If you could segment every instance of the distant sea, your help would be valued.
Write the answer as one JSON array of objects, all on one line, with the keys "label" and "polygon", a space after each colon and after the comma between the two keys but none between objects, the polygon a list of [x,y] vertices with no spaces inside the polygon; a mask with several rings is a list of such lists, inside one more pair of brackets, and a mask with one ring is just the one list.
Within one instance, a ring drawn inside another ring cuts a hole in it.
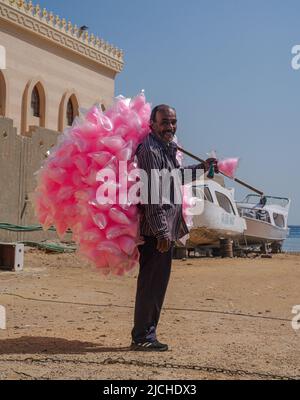
[{"label": "distant sea", "polygon": [[283,246],[283,251],[292,252],[300,252],[300,225],[292,225],[288,227],[290,230],[288,238],[284,241]]}]

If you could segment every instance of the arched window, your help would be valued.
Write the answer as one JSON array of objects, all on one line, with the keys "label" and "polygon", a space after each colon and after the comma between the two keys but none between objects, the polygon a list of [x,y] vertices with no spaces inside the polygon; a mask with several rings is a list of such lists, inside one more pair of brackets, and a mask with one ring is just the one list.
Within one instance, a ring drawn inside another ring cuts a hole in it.
[{"label": "arched window", "polygon": [[72,126],[75,117],[74,113],[74,109],[73,104],[71,98],[68,100],[66,114],[67,120],[67,124],[68,126]]},{"label": "arched window", "polygon": [[37,86],[35,86],[32,91],[31,98],[31,105],[32,115],[35,117],[40,117],[40,97],[39,92]]},{"label": "arched window", "polygon": [[79,115],[79,104],[77,95],[73,88],[70,90],[66,92],[65,92],[61,100],[59,108],[58,123],[58,131],[63,132],[63,131],[66,127],[70,127],[73,123],[75,118]]},{"label": "arched window", "polygon": [[46,127],[47,117],[47,95],[45,83],[41,77],[37,77],[32,79],[27,83],[23,94],[22,101],[21,131],[22,135],[31,135],[32,126],[33,127],[37,126],[42,127]]}]

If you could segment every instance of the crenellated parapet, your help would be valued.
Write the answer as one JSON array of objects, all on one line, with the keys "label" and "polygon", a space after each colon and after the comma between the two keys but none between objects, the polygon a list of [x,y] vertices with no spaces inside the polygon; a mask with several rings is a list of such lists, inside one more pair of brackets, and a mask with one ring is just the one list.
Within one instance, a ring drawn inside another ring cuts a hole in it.
[{"label": "crenellated parapet", "polygon": [[10,22],[43,37],[48,40],[94,61],[116,72],[120,72],[124,66],[123,51],[87,31],[83,31],[66,19],[47,11],[45,8],[41,9],[39,5],[33,5],[32,1],[18,0],[0,0],[0,19]]}]

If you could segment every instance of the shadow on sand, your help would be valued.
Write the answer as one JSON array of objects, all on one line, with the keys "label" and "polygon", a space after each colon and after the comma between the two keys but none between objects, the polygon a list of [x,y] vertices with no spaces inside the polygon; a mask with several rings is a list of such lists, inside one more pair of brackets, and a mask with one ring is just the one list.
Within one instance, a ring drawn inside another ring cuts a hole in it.
[{"label": "shadow on sand", "polygon": [[63,338],[49,337],[37,337],[25,336],[20,338],[0,340],[0,355],[17,354],[75,354],[94,353],[117,352],[123,352],[130,351],[130,347],[104,347],[98,344],[76,340],[68,340]]}]

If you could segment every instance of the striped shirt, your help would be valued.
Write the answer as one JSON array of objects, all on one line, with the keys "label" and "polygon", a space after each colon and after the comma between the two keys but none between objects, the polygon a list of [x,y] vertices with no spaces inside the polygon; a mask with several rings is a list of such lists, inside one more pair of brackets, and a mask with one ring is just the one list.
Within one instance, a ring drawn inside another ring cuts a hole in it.
[{"label": "striped shirt", "polygon": [[[182,204],[175,204],[175,193],[181,192],[181,185],[189,182],[183,181],[184,175],[184,170],[188,169],[192,170],[191,180],[196,180],[196,170],[201,168],[201,164],[193,165],[181,168],[176,158],[177,146],[175,142],[167,144],[158,138],[154,133],[150,133],[138,147],[136,152],[138,167],[146,172],[148,179],[148,204],[143,203],[139,205],[140,215],[140,234],[143,236],[153,236],[159,239],[169,238],[172,241],[176,241],[188,233],[188,229],[183,217],[182,210]],[[151,203],[151,187],[153,191],[153,179],[151,180],[151,171],[155,170],[158,171],[166,170],[170,172],[174,171],[178,173],[179,179],[174,179],[170,186],[170,193],[169,202],[165,204],[162,195],[162,186],[159,190],[159,201],[155,204]]]}]

